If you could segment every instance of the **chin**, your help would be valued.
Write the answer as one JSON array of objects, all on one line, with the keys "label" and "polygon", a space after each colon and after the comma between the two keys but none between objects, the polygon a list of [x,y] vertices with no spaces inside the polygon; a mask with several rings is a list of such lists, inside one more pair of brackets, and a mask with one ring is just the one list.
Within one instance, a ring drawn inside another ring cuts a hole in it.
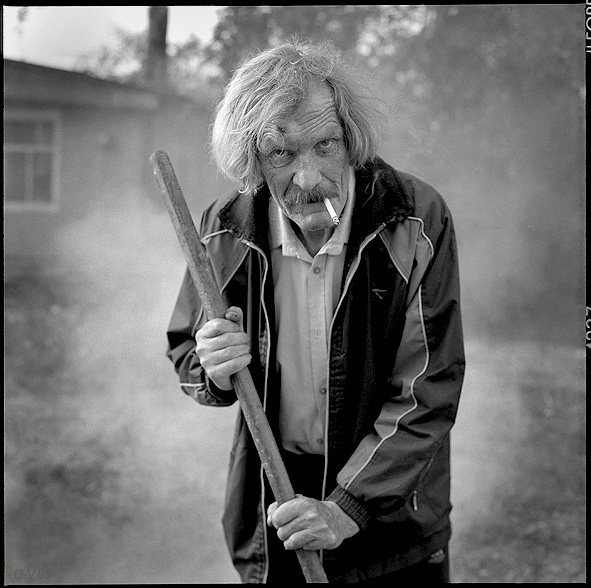
[{"label": "chin", "polygon": [[308,232],[323,231],[334,228],[331,218],[324,218],[327,216],[325,212],[319,219],[317,215],[312,215],[294,218],[292,219],[302,231]]}]

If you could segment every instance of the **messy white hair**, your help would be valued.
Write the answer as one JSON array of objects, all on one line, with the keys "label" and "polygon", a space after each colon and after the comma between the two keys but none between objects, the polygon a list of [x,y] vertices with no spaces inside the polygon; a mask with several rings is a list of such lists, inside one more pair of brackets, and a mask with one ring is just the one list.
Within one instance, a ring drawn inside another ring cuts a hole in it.
[{"label": "messy white hair", "polygon": [[265,51],[247,62],[235,72],[228,84],[223,98],[217,107],[211,133],[211,152],[219,168],[231,179],[240,183],[242,193],[254,193],[265,182],[259,162],[260,146],[264,128],[272,121],[291,115],[304,99],[311,82],[324,82],[332,89],[337,115],[342,127],[351,165],[357,170],[377,155],[379,115],[366,88],[357,82],[357,76],[348,69],[339,51],[329,42],[319,44],[305,43],[295,40]]}]

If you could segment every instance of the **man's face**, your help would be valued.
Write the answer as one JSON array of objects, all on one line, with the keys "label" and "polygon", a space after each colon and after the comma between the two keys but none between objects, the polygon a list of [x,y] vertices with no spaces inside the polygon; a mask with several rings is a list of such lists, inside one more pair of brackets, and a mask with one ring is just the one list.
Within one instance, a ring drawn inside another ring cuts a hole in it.
[{"label": "man's face", "polygon": [[296,112],[285,120],[275,121],[266,128],[262,139],[260,161],[264,177],[273,197],[285,215],[303,231],[323,231],[333,228],[333,222],[323,203],[324,197],[329,198],[337,214],[340,215],[345,206],[348,192],[349,160],[343,137],[343,132],[336,113],[332,92],[326,84],[310,85],[308,95]]}]

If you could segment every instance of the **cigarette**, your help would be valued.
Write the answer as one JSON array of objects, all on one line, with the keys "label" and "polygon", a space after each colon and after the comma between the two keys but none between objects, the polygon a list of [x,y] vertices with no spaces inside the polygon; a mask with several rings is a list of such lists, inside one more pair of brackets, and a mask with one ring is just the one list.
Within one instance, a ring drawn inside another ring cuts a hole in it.
[{"label": "cigarette", "polygon": [[334,209],[332,204],[328,198],[324,198],[324,204],[328,212],[332,219],[332,221],[334,225],[335,226],[339,225],[340,222],[335,210]]}]

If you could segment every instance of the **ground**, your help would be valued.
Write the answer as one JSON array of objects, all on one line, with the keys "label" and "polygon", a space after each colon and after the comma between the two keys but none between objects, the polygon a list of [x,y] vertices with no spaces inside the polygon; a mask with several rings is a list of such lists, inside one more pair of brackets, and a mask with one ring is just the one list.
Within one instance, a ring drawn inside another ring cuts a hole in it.
[{"label": "ground", "polygon": [[[179,282],[176,278],[155,281],[150,274],[134,277],[133,284],[119,280],[89,281],[85,278],[28,278],[8,282],[5,287],[5,392],[6,584],[171,583],[231,583],[239,580],[226,554],[220,522],[228,458],[236,408],[223,409],[203,408],[181,393],[165,353],[164,333]],[[584,353],[579,349],[528,341],[510,343],[470,338],[466,345],[468,366],[461,405],[453,437],[452,580],[457,583],[554,582],[585,583],[585,506]]]}]

